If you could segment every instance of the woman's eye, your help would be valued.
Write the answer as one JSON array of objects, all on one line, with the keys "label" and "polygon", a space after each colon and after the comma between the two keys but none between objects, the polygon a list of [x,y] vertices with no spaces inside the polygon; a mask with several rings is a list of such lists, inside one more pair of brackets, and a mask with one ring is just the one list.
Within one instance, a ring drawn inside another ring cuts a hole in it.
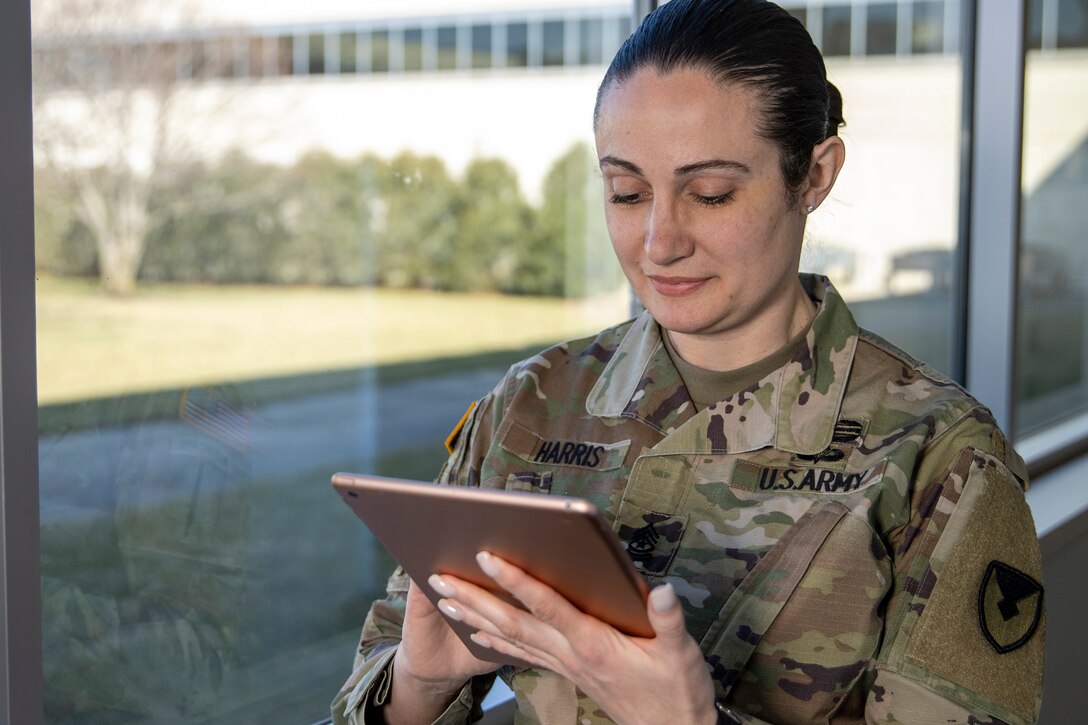
[{"label": "woman's eye", "polygon": [[698,194],[694,195],[697,202],[706,206],[719,206],[724,204],[731,200],[733,195],[731,191],[720,195],[710,195],[712,196]]},{"label": "woman's eye", "polygon": [[623,194],[617,193],[612,193],[609,199],[610,203],[615,204],[633,204],[640,200],[640,193]]}]

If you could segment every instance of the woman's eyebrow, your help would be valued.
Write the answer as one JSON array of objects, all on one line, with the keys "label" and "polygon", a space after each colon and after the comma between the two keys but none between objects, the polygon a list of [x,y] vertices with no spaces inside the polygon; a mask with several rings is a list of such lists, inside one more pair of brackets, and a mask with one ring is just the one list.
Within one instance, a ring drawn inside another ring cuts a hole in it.
[{"label": "woman's eyebrow", "polygon": [[692,163],[677,168],[674,173],[677,176],[683,176],[702,171],[722,169],[738,172],[746,175],[751,173],[751,169],[746,165],[737,161],[718,159],[709,160]]},{"label": "woman's eyebrow", "polygon": [[[721,159],[712,159],[684,165],[675,169],[674,175],[679,177],[702,171],[722,169],[741,173],[747,175],[751,173],[751,168],[741,162]],[[643,175],[641,168],[632,162],[609,155],[605,155],[599,159],[599,163],[602,168],[609,166],[621,168],[639,176]]]},{"label": "woman's eyebrow", "polygon": [[600,167],[612,166],[621,168],[639,176],[643,175],[641,168],[631,162],[609,155],[600,157],[599,162]]}]

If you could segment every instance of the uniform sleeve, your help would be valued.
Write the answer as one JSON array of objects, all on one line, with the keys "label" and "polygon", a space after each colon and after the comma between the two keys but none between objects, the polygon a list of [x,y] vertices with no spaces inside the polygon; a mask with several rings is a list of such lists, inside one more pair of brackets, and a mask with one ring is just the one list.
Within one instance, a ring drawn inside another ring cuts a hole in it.
[{"label": "uniform sleeve", "polygon": [[[386,597],[373,603],[364,622],[352,673],[333,701],[331,707],[334,725],[361,725],[375,720],[366,718],[368,707],[381,706],[388,697],[392,679],[392,660],[400,640],[410,579],[399,566],[388,581]],[[502,406],[497,400],[498,389],[474,404],[461,425],[451,436],[451,453],[437,479],[438,483],[450,485],[478,485],[480,463],[489,443]],[[480,703],[493,683],[495,674],[473,678],[462,690],[443,714],[435,721],[435,725],[452,725],[477,720],[481,717]]]},{"label": "uniform sleeve", "polygon": [[1005,723],[1021,725],[1037,722],[1041,699],[1045,623],[1040,553],[1034,524],[1024,497],[1026,473],[1022,462],[983,410],[979,410],[957,423],[928,448],[917,473],[909,523],[890,537],[895,577],[887,608],[885,634],[865,710],[868,723]]}]

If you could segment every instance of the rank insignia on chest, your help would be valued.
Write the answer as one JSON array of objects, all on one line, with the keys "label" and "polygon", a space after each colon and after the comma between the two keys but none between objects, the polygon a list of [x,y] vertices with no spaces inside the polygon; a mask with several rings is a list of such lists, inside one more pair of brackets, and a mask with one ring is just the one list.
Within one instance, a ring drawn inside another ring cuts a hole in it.
[{"label": "rank insignia on chest", "polygon": [[1000,655],[1017,649],[1029,641],[1037,629],[1042,613],[1043,588],[1036,580],[1011,566],[995,560],[991,561],[981,584],[978,597],[979,619],[984,636]]}]

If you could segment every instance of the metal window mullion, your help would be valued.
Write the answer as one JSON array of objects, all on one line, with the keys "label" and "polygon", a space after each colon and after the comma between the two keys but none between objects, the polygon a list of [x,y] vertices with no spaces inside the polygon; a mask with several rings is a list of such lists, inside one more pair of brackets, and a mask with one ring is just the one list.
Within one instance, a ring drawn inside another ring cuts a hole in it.
[{"label": "metal window mullion", "polygon": [[820,51],[823,52],[823,5],[812,2],[808,2],[806,14],[806,25],[813,42]]},{"label": "metal window mullion", "polygon": [[328,27],[324,33],[324,55],[325,75],[332,75],[339,74],[341,62],[340,53],[340,35],[337,27]]},{"label": "metal window mullion", "polygon": [[1057,48],[1057,43],[1059,27],[1059,23],[1058,0],[1042,0],[1041,35],[1041,41],[1040,46],[1042,50],[1053,50]]},{"label": "metal window mullion", "polygon": [[896,33],[896,54],[899,56],[909,56],[912,52],[913,18],[913,3],[907,2],[897,4]]},{"label": "metal window mullion", "polygon": [[997,421],[1010,437],[1014,436],[1016,367],[1015,350],[1019,251],[1024,65],[1024,9],[1022,0],[987,0],[984,13],[981,2],[975,3],[975,32],[973,68],[974,107],[971,124],[968,260],[967,267],[966,384],[973,394],[991,409]]},{"label": "metal window mullion", "polygon": [[868,17],[868,6],[856,0],[851,8],[851,17],[850,53],[852,57],[861,57],[866,55],[867,51]]},{"label": "metal window mullion", "polygon": [[0,722],[36,725],[43,722],[43,686],[37,412],[32,138],[30,0],[0,3],[0,105],[4,110],[0,115],[0,211]]}]

